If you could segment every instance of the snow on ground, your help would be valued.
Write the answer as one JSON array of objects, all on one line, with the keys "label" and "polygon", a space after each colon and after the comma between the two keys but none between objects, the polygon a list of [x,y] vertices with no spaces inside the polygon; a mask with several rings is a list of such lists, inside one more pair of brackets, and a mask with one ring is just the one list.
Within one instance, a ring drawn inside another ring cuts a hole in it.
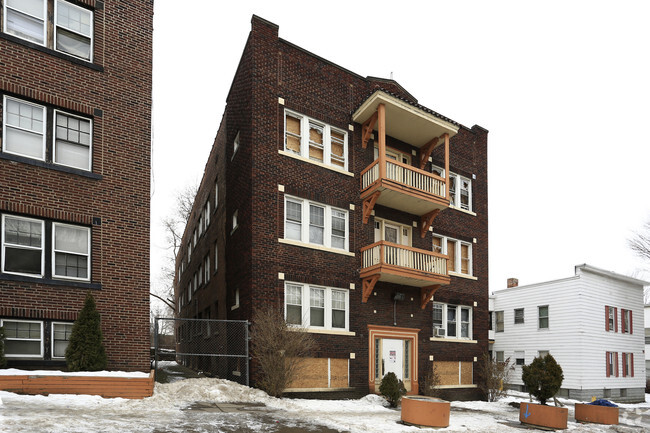
[{"label": "snow on ground", "polygon": [[[436,431],[453,432],[520,432],[517,409],[507,403],[528,401],[528,394],[516,393],[494,403],[478,401],[466,402],[453,402],[449,428],[443,429],[422,429],[400,424],[400,411],[386,407],[387,403],[378,395],[370,395],[357,400],[325,400],[279,399],[271,397],[261,391],[221,379],[201,378],[181,380],[166,384],[156,384],[153,396],[142,400],[106,399],[95,396],[66,395],[28,396],[0,391],[0,431],[22,433],[72,433],[101,432],[112,433],[123,432],[152,433],[181,432],[243,432],[252,431],[279,432],[282,425],[306,431],[321,424],[335,430],[355,432],[414,432],[427,433]],[[569,409],[569,431],[574,432],[641,432],[650,427],[650,395],[646,395],[646,403],[621,406],[620,426],[579,425],[573,421],[573,401],[561,400]],[[228,413],[190,409],[198,402],[206,404],[235,402],[266,405],[266,407],[251,407],[244,412]]]},{"label": "snow on ground", "polygon": [[8,369],[0,369],[0,375],[19,375],[42,376],[89,376],[112,377],[143,378],[149,377],[149,373],[137,372],[111,371],[96,371],[90,372],[86,371],[74,372],[64,372],[56,370],[22,370],[10,368]]}]

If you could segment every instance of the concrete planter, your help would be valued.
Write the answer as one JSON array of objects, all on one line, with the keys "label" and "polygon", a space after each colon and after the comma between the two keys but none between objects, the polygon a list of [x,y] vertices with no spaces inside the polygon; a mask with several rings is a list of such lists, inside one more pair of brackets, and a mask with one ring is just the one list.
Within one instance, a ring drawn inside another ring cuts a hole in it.
[{"label": "concrete planter", "polygon": [[575,418],[577,422],[594,423],[610,425],[615,425],[619,423],[619,407],[613,407],[577,403],[575,405]]},{"label": "concrete planter", "polygon": [[568,420],[568,409],[559,407],[530,403],[521,403],[519,419],[523,424],[527,424],[554,429],[566,429]]},{"label": "concrete planter", "polygon": [[420,426],[435,427],[448,427],[450,416],[450,403],[446,401],[437,398],[424,396],[404,396],[401,401],[401,418],[404,423]]}]

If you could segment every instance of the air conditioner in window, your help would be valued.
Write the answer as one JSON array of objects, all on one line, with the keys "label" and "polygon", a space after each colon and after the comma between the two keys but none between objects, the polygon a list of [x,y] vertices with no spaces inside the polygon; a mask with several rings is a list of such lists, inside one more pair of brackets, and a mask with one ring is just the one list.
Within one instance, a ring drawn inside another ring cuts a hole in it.
[{"label": "air conditioner in window", "polygon": [[446,330],[443,328],[439,327],[435,327],[434,330],[434,336],[437,337],[445,337],[446,333]]}]

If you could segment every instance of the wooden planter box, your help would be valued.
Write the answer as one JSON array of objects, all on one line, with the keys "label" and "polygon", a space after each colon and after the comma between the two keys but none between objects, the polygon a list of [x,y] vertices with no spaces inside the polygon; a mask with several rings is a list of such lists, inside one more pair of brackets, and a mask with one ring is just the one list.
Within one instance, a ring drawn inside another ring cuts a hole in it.
[{"label": "wooden planter box", "polygon": [[614,425],[619,423],[619,407],[613,407],[577,403],[575,405],[575,418],[577,422],[583,422]]},{"label": "wooden planter box", "polygon": [[152,370],[150,375],[145,378],[106,376],[74,376],[26,375],[6,376],[0,375],[0,390],[23,394],[37,395],[60,394],[80,394],[97,395],[108,398],[113,398],[117,397],[135,399],[149,397],[153,394],[154,380],[154,374]]},{"label": "wooden planter box", "polygon": [[519,419],[523,424],[527,424],[554,429],[566,429],[568,420],[568,409],[559,407],[530,403],[522,403],[520,405],[520,412]]},{"label": "wooden planter box", "polygon": [[437,398],[424,396],[404,396],[401,401],[401,418],[404,423],[420,426],[435,427],[448,427],[450,416],[450,403],[446,401]]}]

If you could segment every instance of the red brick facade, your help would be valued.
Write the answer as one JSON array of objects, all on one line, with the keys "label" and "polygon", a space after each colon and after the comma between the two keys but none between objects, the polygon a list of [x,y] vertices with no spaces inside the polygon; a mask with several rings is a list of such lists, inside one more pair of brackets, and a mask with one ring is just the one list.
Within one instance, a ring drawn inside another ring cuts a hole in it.
[{"label": "red brick facade", "polygon": [[[82,307],[86,293],[90,291],[94,296],[100,314],[109,370],[149,371],[149,263],[152,36],[153,1],[70,0],[56,6],[67,7],[91,17],[91,58],[87,60],[55,45],[54,9],[56,0],[46,0],[44,42],[38,44],[15,32],[8,23],[0,32],[0,112],[3,125],[0,147],[0,215],[24,221],[30,219],[42,224],[43,275],[15,272],[0,272],[0,319],[6,322],[28,322],[40,324],[40,353],[30,357],[9,356],[9,365],[24,368],[63,368],[66,362],[60,357],[53,357],[53,323],[72,323]],[[46,125],[44,129],[45,158],[35,158],[10,150],[7,135],[11,127],[7,121],[5,102],[7,97],[44,110]],[[55,276],[52,234],[54,224],[66,224],[90,230],[89,277],[75,280]],[[71,167],[54,162],[54,120],[57,112],[91,122],[90,170]],[[3,269],[10,259],[6,241],[0,252]],[[3,1],[0,15],[15,13]]]},{"label": "red brick facade", "polygon": [[[420,309],[420,288],[378,282],[367,303],[362,302],[362,283],[359,273],[362,263],[360,249],[375,242],[374,219],[381,218],[412,227],[412,247],[432,252],[432,231],[420,238],[420,217],[377,204],[367,224],[362,223],[362,201],[360,197],[360,173],[374,161],[372,140],[367,149],[362,149],[362,126],[352,120],[352,113],[377,89],[382,89],[421,110],[413,97],[394,81],[359,76],[279,38],[278,26],[253,16],[252,29],[229,93],[226,109],[186,231],[177,266],[186,269],[177,275],[177,297],[185,293],[201,258],[208,254],[214,260],[215,241],[218,237],[219,271],[205,287],[193,288],[193,302],[181,302],[180,316],[194,318],[209,305],[218,301],[219,309],[212,308],[210,318],[251,319],[254,308],[270,304],[284,308],[285,281],[345,289],[349,295],[349,326],[347,335],[320,333],[314,334],[319,346],[313,357],[349,359],[349,387],[367,393],[369,386],[369,326],[418,329],[417,377],[421,383],[432,365],[430,355],[437,361],[459,361],[474,364],[471,386],[449,388],[454,398],[477,396],[478,362],[488,348],[488,237],[487,196],[487,130],[477,126],[470,128],[460,126],[450,145],[450,168],[453,173],[472,179],[472,213],[446,208],[433,221],[433,232],[472,244],[472,278],[451,276],[451,284],[442,287],[435,293],[435,302],[472,307],[472,342],[443,341],[432,338],[432,302]],[[348,255],[285,243],[285,196],[296,197],[348,211]],[[285,155],[285,109],[317,120],[347,133],[347,174]],[[206,200],[214,201],[215,179],[219,185],[220,202],[211,225],[193,248],[191,260],[187,262],[187,246]],[[387,146],[413,156],[414,165],[419,157],[417,148],[388,136]],[[259,375],[253,358],[251,366],[252,384]],[[392,296],[397,291],[405,294],[405,301],[394,302]],[[441,158],[439,146],[430,157],[435,163]],[[233,231],[232,218],[236,211],[238,225]],[[237,135],[240,147],[233,152]],[[236,290],[239,294],[239,305],[235,306]]]}]

